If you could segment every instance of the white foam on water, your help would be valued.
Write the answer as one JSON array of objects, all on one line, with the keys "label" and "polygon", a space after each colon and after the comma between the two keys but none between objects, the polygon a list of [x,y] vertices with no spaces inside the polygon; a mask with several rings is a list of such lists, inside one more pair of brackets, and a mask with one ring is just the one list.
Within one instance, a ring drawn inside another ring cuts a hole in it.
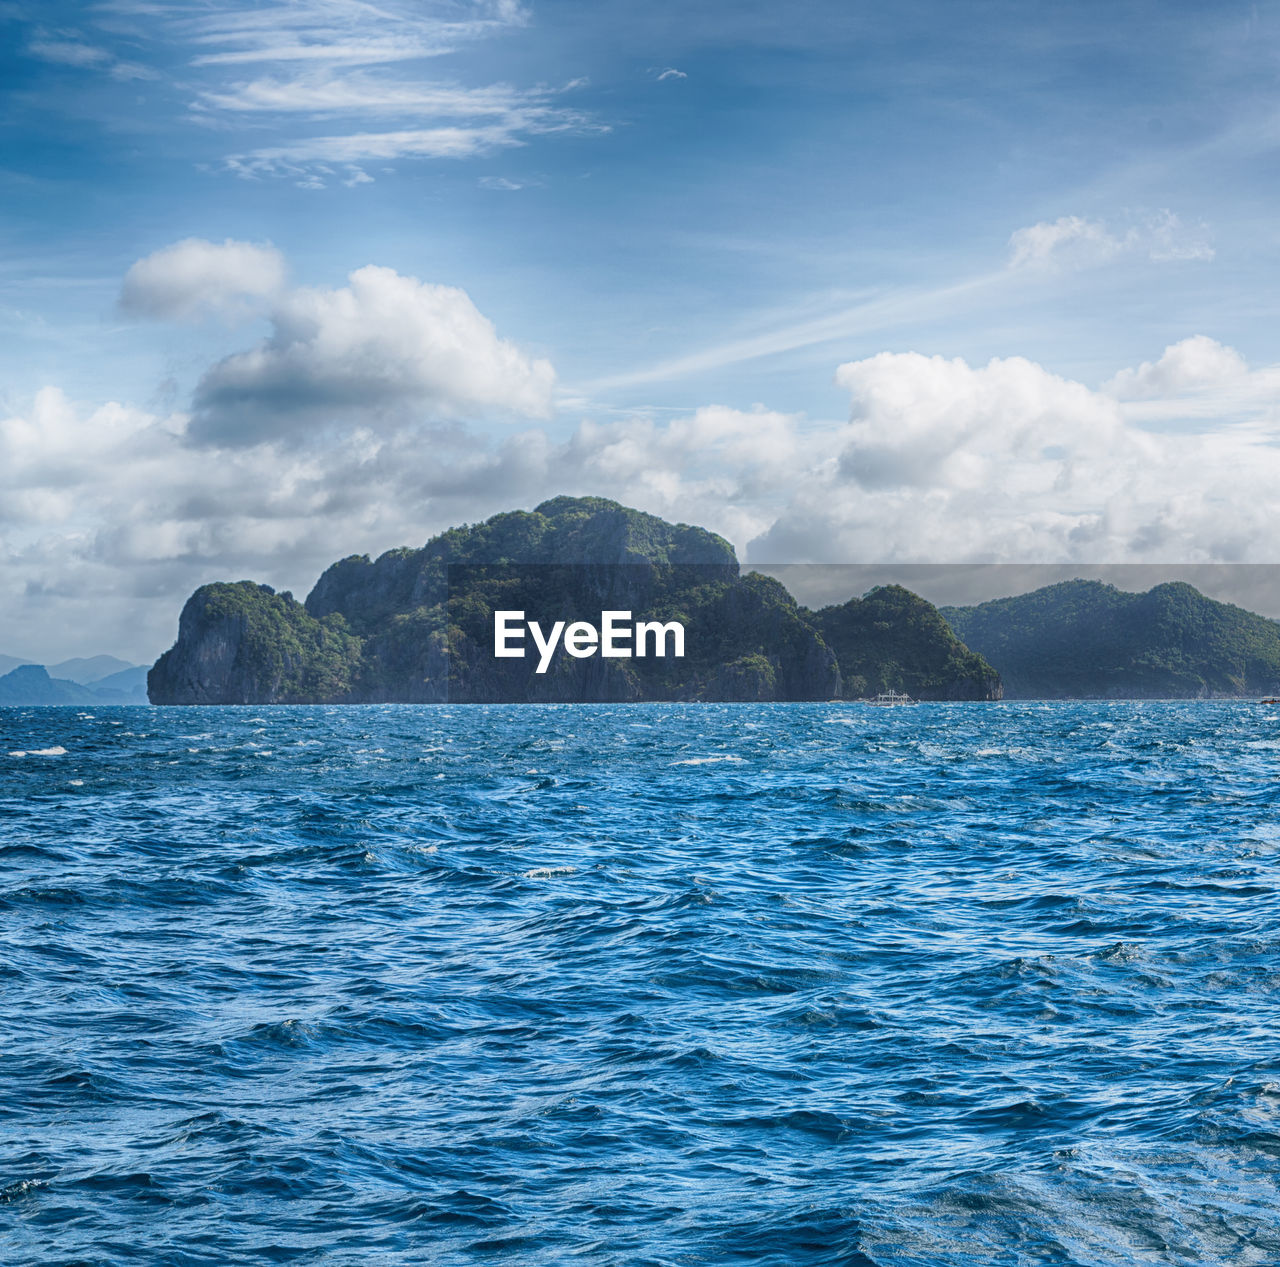
[{"label": "white foam on water", "polygon": [[562,866],[535,868],[522,873],[525,878],[552,878],[560,876],[573,874],[577,872],[576,866]]},{"label": "white foam on water", "polygon": [[9,757],[20,758],[30,756],[53,756],[66,755],[67,750],[63,747],[58,745],[47,748],[31,750],[16,750],[9,753]]},{"label": "white foam on water", "polygon": [[692,758],[674,762],[673,766],[697,766],[706,764],[727,762],[744,763],[746,759],[735,755],[721,755]]}]

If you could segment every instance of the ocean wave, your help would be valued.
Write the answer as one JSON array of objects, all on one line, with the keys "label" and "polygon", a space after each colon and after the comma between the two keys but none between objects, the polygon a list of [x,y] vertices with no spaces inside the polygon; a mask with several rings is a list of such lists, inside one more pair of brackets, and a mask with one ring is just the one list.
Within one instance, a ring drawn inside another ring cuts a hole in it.
[{"label": "ocean wave", "polygon": [[5,1267],[61,1262],[298,1263],[746,1263],[793,1267],[1269,1265],[1280,1261],[1280,1067],[1277,1063],[1280,868],[1273,774],[1255,712],[1111,703],[948,707],[835,727],[831,706],[605,706],[598,709],[192,709],[59,715],[56,753],[39,709],[0,713],[12,759],[2,786],[5,939],[0,996],[7,1023],[0,1086],[8,1145],[0,1157],[0,1240]]}]

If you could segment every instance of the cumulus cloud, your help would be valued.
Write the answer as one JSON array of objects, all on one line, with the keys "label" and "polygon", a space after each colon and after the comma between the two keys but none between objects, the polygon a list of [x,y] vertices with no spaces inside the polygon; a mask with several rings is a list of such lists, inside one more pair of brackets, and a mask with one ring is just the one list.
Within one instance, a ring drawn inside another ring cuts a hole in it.
[{"label": "cumulus cloud", "polygon": [[335,289],[296,289],[282,294],[271,311],[272,334],[252,349],[226,358],[206,371],[196,389],[190,435],[198,443],[244,445],[277,438],[297,438],[335,421],[356,421],[386,430],[423,417],[469,417],[492,414],[544,417],[550,414],[554,372],[548,360],[534,359],[500,337],[462,289],[424,283],[388,268],[369,266],[351,273],[348,286]]},{"label": "cumulus cloud", "polygon": [[1237,351],[1203,335],[1196,335],[1169,346],[1158,360],[1120,371],[1104,387],[1110,395],[1126,399],[1169,396],[1190,390],[1201,389],[1238,381],[1247,373],[1246,361]]},{"label": "cumulus cloud", "polygon": [[1123,438],[1123,421],[1115,403],[1078,383],[1061,378],[1022,358],[994,359],[985,368],[971,368],[965,361],[910,353],[886,353],[838,367],[836,379],[853,397],[849,441],[840,457],[840,472],[865,489],[946,487],[973,491],[1004,482],[1011,467],[1037,465],[1048,445],[1064,460],[1115,450]]},{"label": "cumulus cloud", "polygon": [[1009,266],[1014,269],[1073,269],[1097,266],[1123,254],[1143,256],[1155,262],[1213,260],[1214,254],[1208,227],[1202,223],[1187,225],[1172,211],[1165,209],[1129,225],[1120,232],[1113,232],[1103,221],[1067,216],[1015,230],[1010,239]]},{"label": "cumulus cloud", "polygon": [[[1269,561],[1273,492],[1280,471],[1274,371],[1263,371],[1231,383],[1231,421],[1224,423],[1221,409],[1200,426],[1188,425],[1181,404],[1133,406],[1020,358],[997,359],[984,366],[908,353],[884,354],[840,367],[837,380],[851,392],[850,420],[834,464],[817,464],[814,480],[751,545],[753,557],[787,561],[1153,561]],[[1230,368],[1234,353],[1191,340],[1167,350],[1157,363],[1169,368],[1196,358]],[[1127,372],[1138,382],[1151,376],[1140,369]]]},{"label": "cumulus cloud", "polygon": [[191,238],[169,245],[136,262],[125,276],[119,300],[122,311],[132,316],[153,319],[189,320],[211,315],[234,319],[260,307],[262,302],[281,292],[287,275],[283,256],[271,244],[256,244],[228,239],[220,244],[201,239]]}]

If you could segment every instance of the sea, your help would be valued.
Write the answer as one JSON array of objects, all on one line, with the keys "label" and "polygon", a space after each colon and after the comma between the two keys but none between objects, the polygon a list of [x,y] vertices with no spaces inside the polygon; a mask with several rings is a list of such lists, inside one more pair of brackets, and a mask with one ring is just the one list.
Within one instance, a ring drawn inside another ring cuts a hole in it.
[{"label": "sea", "polygon": [[859,1267],[1280,1264],[1280,708],[1248,701],[938,703],[885,710],[853,704],[0,709],[0,1260],[6,1267],[139,1264],[837,1264]]}]

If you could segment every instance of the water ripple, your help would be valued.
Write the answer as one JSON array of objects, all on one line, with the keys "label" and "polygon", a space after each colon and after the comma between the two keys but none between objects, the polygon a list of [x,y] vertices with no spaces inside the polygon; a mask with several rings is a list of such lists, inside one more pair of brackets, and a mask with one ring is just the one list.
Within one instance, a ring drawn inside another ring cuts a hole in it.
[{"label": "water ripple", "polygon": [[0,1089],[0,1258],[6,1264],[521,1263],[736,1264],[946,1267],[1031,1264],[1274,1264],[1280,1261],[1280,831],[1268,713],[1246,702],[1092,704],[927,705],[891,713],[837,705],[229,709],[0,709],[0,999],[5,1019]]}]

